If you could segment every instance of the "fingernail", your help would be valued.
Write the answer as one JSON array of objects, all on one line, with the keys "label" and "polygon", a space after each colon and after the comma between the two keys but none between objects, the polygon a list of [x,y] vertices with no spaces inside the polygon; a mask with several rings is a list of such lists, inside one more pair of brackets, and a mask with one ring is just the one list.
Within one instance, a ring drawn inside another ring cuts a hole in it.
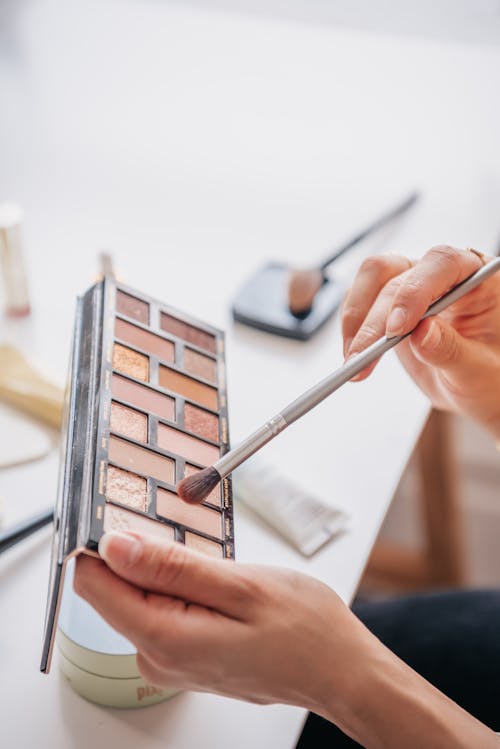
[{"label": "fingernail", "polygon": [[420,345],[422,349],[429,351],[435,350],[439,345],[441,341],[442,335],[440,327],[434,322],[431,323],[427,332],[422,340]]},{"label": "fingernail", "polygon": [[388,336],[400,334],[400,333],[404,332],[404,328],[407,318],[408,314],[406,309],[402,307],[395,307],[391,312],[388,318],[386,328],[386,332]]},{"label": "fingernail", "polygon": [[141,553],[142,547],[142,542],[136,537],[123,532],[114,532],[105,533],[101,538],[98,545],[98,550],[100,555],[104,560],[120,566],[127,567],[132,566],[138,559]]}]

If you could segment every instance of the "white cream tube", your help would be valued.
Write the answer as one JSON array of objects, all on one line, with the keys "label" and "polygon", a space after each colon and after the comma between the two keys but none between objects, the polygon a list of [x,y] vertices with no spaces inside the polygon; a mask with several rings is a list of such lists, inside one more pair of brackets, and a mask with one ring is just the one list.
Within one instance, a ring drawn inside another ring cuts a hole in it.
[{"label": "white cream tube", "polygon": [[262,463],[254,458],[241,466],[233,473],[233,488],[236,499],[241,501],[250,508],[262,519],[305,556],[309,557],[333,537],[346,527],[347,516],[343,512],[313,495],[307,490],[277,471],[274,467]]}]

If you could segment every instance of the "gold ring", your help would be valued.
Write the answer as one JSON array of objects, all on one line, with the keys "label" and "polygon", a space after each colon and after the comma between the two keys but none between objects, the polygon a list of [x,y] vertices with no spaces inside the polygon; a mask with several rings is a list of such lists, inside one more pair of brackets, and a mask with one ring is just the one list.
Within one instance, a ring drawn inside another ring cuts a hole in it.
[{"label": "gold ring", "polygon": [[467,247],[466,250],[476,255],[480,260],[483,266],[487,264],[487,262],[484,254],[481,252],[471,247]]}]

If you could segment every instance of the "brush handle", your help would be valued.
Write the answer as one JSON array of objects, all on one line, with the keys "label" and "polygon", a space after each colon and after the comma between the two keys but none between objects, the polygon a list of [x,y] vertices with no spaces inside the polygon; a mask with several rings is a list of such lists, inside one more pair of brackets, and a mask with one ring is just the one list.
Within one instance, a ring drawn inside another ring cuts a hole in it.
[{"label": "brush handle", "polygon": [[[339,368],[296,399],[234,449],[230,451],[213,465],[222,478],[227,475],[291,424],[307,413],[342,386],[411,334],[411,331],[403,335],[391,337],[384,336],[362,351],[351,358]],[[500,269],[500,258],[495,258],[439,299],[430,306],[422,319],[436,315],[471,291]]]},{"label": "brush handle", "polygon": [[345,253],[387,223],[393,220],[405,212],[415,203],[419,196],[418,192],[414,192],[404,201],[389,212],[384,214],[363,230],[350,239],[347,243],[338,249],[320,264],[319,270],[323,272],[336,260]]},{"label": "brush handle", "polygon": [[54,516],[54,510],[52,508],[27,519],[0,534],[0,553],[5,551],[22,540],[51,522]]}]

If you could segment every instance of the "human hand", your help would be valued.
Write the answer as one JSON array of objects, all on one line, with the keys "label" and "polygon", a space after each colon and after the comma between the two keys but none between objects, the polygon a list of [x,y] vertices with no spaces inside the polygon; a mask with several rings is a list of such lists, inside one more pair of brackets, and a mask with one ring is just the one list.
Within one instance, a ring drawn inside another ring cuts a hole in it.
[{"label": "human hand", "polygon": [[367,651],[380,645],[329,587],[318,581],[290,570],[242,564],[205,557],[177,543],[167,544],[136,534],[110,533],[102,538],[99,549],[104,561],[83,555],[77,560],[74,586],[77,593],[84,598],[116,629],[136,645],[138,669],[148,683],[186,690],[207,691],[263,704],[278,702],[299,705],[342,721],[343,704],[356,689],[357,665],[367,661]]},{"label": "human hand", "polygon": [[[416,383],[429,397],[435,408],[465,414],[484,424],[496,437],[500,438],[500,274],[494,275],[438,316],[417,323],[431,303],[481,267],[481,261],[475,253],[444,246],[431,248],[413,268],[407,258],[395,255],[373,256],[364,261],[345,300],[342,323],[344,342],[344,355],[348,357],[363,350],[384,334],[392,336],[408,332],[416,326],[415,332],[396,347],[399,358]],[[372,372],[374,365],[354,379],[362,380]]]}]

